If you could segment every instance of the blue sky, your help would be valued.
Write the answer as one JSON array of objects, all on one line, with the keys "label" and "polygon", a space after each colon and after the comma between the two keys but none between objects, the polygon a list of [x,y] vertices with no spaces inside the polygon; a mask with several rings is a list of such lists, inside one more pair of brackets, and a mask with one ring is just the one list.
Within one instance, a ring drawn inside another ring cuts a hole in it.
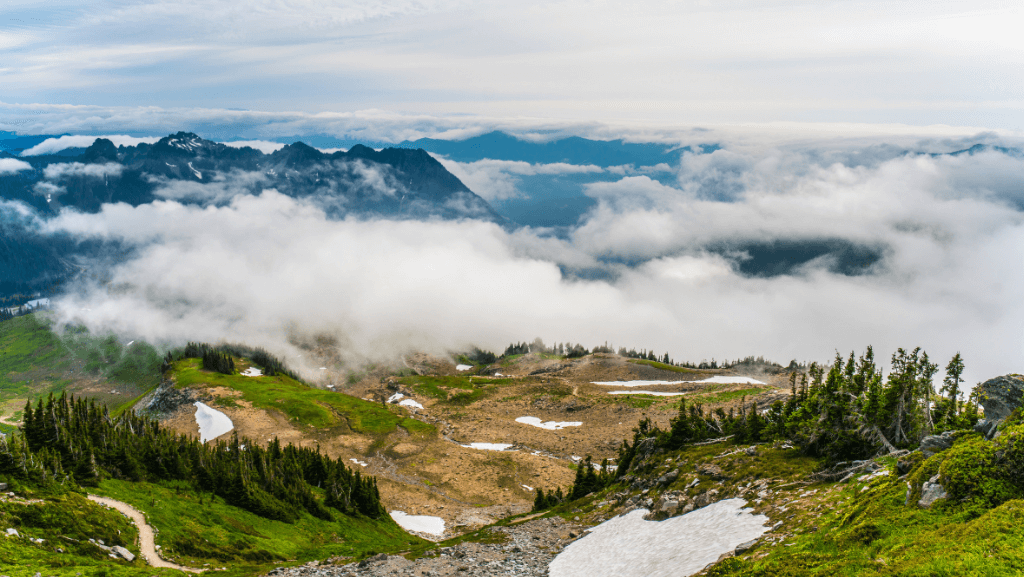
[{"label": "blue sky", "polygon": [[143,132],[156,115],[221,122],[239,108],[263,114],[245,119],[249,127],[296,117],[345,114],[397,118],[407,131],[458,115],[503,122],[547,121],[661,126],[800,123],[936,125],[1018,131],[1024,126],[1024,11],[1019,2],[908,1],[904,2],[601,1],[509,2],[426,0],[354,1],[91,0],[72,2],[7,0],[0,8],[0,102],[0,129],[61,133],[59,118],[107,123],[86,128],[102,132],[124,125]]}]

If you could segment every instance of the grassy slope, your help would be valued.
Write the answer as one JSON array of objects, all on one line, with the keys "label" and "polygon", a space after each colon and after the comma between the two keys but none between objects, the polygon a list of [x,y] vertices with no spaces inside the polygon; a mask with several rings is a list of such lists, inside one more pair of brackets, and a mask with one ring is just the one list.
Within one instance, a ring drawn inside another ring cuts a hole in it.
[{"label": "grassy slope", "polygon": [[628,363],[647,365],[655,368],[680,373],[698,374],[702,372],[698,370],[685,367],[680,367],[646,359],[627,359]]},{"label": "grassy slope", "polygon": [[102,482],[96,493],[127,502],[146,514],[148,522],[158,530],[157,542],[163,554],[182,564],[198,567],[228,567],[224,575],[252,575],[282,564],[288,565],[339,556],[359,558],[382,552],[392,553],[423,545],[424,541],[406,533],[388,518],[380,521],[338,515],[337,521],[329,522],[304,514],[298,522],[291,524],[266,519],[227,504],[222,499],[205,494],[200,495],[179,484],[171,483],[136,483],[108,480]]},{"label": "grassy slope", "polygon": [[[18,421],[25,401],[69,389],[74,390],[76,379],[107,381],[119,390],[137,398],[157,385],[160,379],[160,357],[151,346],[140,342],[125,347],[113,336],[97,337],[84,332],[70,333],[60,337],[51,331],[51,323],[45,313],[36,313],[0,322],[0,412],[10,420]],[[133,403],[122,395],[100,395],[97,400],[107,405],[113,412],[120,412]],[[11,432],[11,426],[0,425],[0,432]]]},{"label": "grassy slope", "polygon": [[[182,575],[176,571],[154,569],[138,558],[132,563],[111,559],[108,554],[89,542],[88,538],[101,540],[108,546],[123,545],[138,556],[136,529],[123,515],[87,500],[83,495],[71,493],[63,496],[42,498],[41,502],[15,501],[0,501],[0,532],[12,526],[20,533],[19,537],[0,537],[0,572],[11,577],[30,577],[40,572],[48,576],[105,575],[111,577],[162,575]],[[42,543],[32,542],[30,538],[43,539]]]},{"label": "grassy slope", "polygon": [[[929,510],[905,502],[908,488],[904,480],[891,473],[866,482],[852,481],[845,484],[808,481],[808,476],[819,464],[795,449],[773,449],[762,445],[754,457],[741,452],[725,455],[743,447],[725,442],[656,455],[640,468],[639,476],[654,479],[677,467],[682,471],[679,479],[668,487],[651,489],[645,496],[656,500],[663,491],[682,490],[692,497],[710,489],[719,489],[721,499],[739,494],[742,486],[757,479],[770,479],[770,498],[756,510],[766,508],[772,520],[784,523],[773,535],[789,535],[783,542],[773,545],[762,543],[738,557],[729,558],[706,570],[710,576],[829,576],[995,576],[1024,574],[1024,500],[1011,500],[991,509],[971,503],[939,502]],[[549,513],[570,519],[577,516],[596,522],[606,517],[614,505],[600,505],[616,493],[640,494],[640,490],[614,485],[588,497],[557,507]],[[700,465],[709,463],[719,466],[727,478],[719,481],[696,471]],[[788,510],[780,515],[779,505],[788,506]],[[687,488],[693,479],[698,479],[698,485]]]},{"label": "grassy slope", "polygon": [[[320,430],[334,429],[343,425],[343,419],[353,431],[369,434],[384,434],[394,431],[399,425],[412,433],[431,434],[436,430],[433,426],[405,416],[404,410],[393,406],[387,407],[340,393],[314,388],[284,375],[253,377],[223,374],[202,370],[200,359],[186,359],[173,363],[171,376],[179,387],[226,387],[240,392],[243,399],[251,403],[254,407],[281,412],[297,424]],[[245,362],[235,358],[236,366],[244,370]]]},{"label": "grassy slope", "polygon": [[421,394],[439,399],[450,405],[465,406],[494,394],[501,386],[531,382],[528,380],[522,380],[495,378],[485,378],[469,376],[408,376],[399,378],[399,382],[414,389]]}]

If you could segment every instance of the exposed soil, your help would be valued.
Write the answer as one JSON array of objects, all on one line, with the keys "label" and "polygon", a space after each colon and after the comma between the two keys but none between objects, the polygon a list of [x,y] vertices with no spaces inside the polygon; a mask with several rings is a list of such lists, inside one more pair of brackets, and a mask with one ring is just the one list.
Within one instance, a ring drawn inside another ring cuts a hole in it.
[{"label": "exposed soil", "polygon": [[[639,380],[689,381],[677,384],[642,387],[646,390],[687,392],[688,397],[705,398],[705,409],[738,406],[739,398],[714,403],[715,395],[741,390],[758,389],[746,399],[766,408],[774,398],[789,395],[783,376],[744,373],[769,384],[763,386],[692,383],[724,371],[675,372],[629,361],[617,355],[599,354],[571,360],[546,359],[534,354],[467,372],[458,372],[449,360],[416,355],[407,359],[406,366],[418,374],[463,375],[478,373],[479,378],[502,383],[489,395],[466,406],[453,405],[395,384],[395,378],[376,374],[339,391],[344,394],[375,400],[390,398],[396,387],[425,407],[411,411],[412,417],[436,425],[439,435],[429,438],[400,429],[380,439],[343,430],[327,432],[298,427],[278,412],[252,408],[231,388],[203,388],[204,401],[231,417],[238,434],[265,443],[275,437],[298,445],[318,446],[331,457],[341,457],[354,468],[376,476],[386,508],[416,515],[434,515],[446,520],[447,537],[480,527],[508,515],[526,512],[532,505],[535,488],[570,487],[574,476],[573,462],[588,454],[597,462],[615,457],[622,440],[630,437],[639,419],[647,417],[664,428],[678,412],[679,397],[609,396],[617,387],[594,385],[592,381]],[[179,432],[199,435],[191,403],[167,417],[164,424]],[[543,421],[582,422],[582,426],[548,430],[514,421],[521,416],[535,416]],[[471,443],[513,443],[512,451],[492,451],[462,447]]]}]

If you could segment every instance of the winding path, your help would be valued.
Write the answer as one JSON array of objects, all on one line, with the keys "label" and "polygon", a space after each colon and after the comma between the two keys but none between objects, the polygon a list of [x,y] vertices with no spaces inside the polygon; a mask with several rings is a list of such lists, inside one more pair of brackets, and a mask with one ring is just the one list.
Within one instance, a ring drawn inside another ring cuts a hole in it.
[{"label": "winding path", "polygon": [[154,532],[151,526],[147,524],[142,513],[126,503],[105,497],[89,494],[88,498],[97,503],[116,509],[131,519],[139,529],[140,552],[142,556],[151,566],[159,568],[166,568],[195,573],[200,573],[204,570],[182,566],[160,559],[155,547]]}]

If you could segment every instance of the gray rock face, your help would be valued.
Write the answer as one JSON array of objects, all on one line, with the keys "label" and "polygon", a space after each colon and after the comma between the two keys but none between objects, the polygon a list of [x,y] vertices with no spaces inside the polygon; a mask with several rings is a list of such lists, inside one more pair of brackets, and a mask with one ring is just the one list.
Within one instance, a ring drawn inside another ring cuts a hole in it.
[{"label": "gray rock face", "polygon": [[1004,375],[986,381],[980,385],[981,397],[981,404],[984,408],[985,418],[976,425],[974,429],[991,439],[994,435],[999,424],[1016,409],[1024,405],[1024,378],[1017,375]]},{"label": "gray rock face", "polygon": [[921,440],[920,448],[926,458],[952,447],[954,439],[952,431],[947,431],[939,435],[933,435],[925,437]]},{"label": "gray rock face", "polygon": [[125,548],[120,546],[114,546],[110,548],[112,552],[116,554],[122,558],[130,562],[135,559],[135,555],[129,551]]},{"label": "gray rock face", "polygon": [[759,539],[755,539],[742,543],[735,548],[734,554],[740,554],[754,547],[758,543]]},{"label": "gray rock face", "polygon": [[929,508],[936,500],[947,498],[948,494],[939,482],[939,475],[936,475],[923,484],[921,498],[918,502],[918,505],[925,508]]},{"label": "gray rock face", "polygon": [[667,474],[666,474],[658,478],[657,483],[660,485],[668,485],[675,481],[679,476],[679,469],[668,472]]}]

